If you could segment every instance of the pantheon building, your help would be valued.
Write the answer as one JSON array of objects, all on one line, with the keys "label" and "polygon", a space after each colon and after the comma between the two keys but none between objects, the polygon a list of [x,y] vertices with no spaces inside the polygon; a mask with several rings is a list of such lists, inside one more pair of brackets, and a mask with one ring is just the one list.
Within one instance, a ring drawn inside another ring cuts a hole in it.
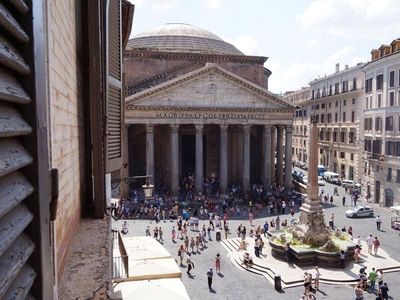
[{"label": "pantheon building", "polygon": [[194,174],[196,191],[202,187],[204,178],[216,179],[220,181],[221,194],[226,193],[229,184],[233,183],[248,191],[253,184],[263,185],[268,191],[274,183],[284,186],[286,190],[291,190],[292,133],[293,115],[296,108],[278,96],[268,91],[268,79],[272,72],[264,67],[267,57],[245,55],[236,48],[209,31],[185,24],[166,24],[142,33],[129,40],[124,56],[126,94],[125,101],[126,108],[125,115],[126,130],[125,135],[129,175],[152,175],[152,181],[157,186],[168,186],[174,197],[178,195],[180,179],[188,174]]}]

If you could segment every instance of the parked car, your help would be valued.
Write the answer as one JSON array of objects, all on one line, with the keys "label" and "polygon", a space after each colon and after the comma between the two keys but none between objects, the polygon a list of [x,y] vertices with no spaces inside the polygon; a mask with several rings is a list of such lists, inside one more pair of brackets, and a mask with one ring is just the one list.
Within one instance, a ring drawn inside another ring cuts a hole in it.
[{"label": "parked car", "polygon": [[356,206],[351,209],[346,211],[346,216],[349,217],[353,218],[360,217],[373,217],[374,215],[374,211],[372,207],[368,206]]},{"label": "parked car", "polygon": [[325,183],[322,176],[318,176],[318,185],[320,186],[324,186],[325,184]]},{"label": "parked car", "polygon": [[348,188],[354,187],[354,181],[352,180],[342,180],[341,182],[341,186],[344,187],[347,185]]},{"label": "parked car", "polygon": [[308,183],[308,176],[302,176],[301,181],[303,184],[307,185]]},{"label": "parked car", "polygon": [[395,229],[400,230],[400,217],[392,217],[391,220],[391,228]]}]

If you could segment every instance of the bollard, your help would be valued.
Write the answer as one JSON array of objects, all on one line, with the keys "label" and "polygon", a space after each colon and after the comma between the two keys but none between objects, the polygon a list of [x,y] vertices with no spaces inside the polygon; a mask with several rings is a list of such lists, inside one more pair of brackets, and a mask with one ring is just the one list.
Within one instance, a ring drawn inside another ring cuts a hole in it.
[{"label": "bollard", "polygon": [[222,232],[218,231],[216,233],[216,241],[221,241],[221,233]]},{"label": "bollard", "polygon": [[277,291],[281,291],[282,288],[281,283],[281,276],[279,274],[275,274],[274,280],[274,284],[275,288]]}]

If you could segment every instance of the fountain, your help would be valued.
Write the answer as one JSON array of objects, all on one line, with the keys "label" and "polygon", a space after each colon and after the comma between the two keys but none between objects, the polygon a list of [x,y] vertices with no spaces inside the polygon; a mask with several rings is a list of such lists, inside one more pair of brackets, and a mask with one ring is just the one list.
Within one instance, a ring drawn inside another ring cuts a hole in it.
[{"label": "fountain", "polygon": [[317,168],[318,164],[318,133],[316,115],[310,115],[310,128],[309,161],[307,191],[307,197],[304,204],[300,208],[300,215],[299,220],[290,227],[282,231],[272,232],[269,242],[273,255],[277,258],[284,259],[284,243],[290,243],[291,257],[292,262],[301,265],[315,265],[335,267],[334,266],[340,267],[340,258],[339,253],[343,248],[347,253],[347,257],[352,257],[356,244],[350,240],[348,235],[340,231],[335,231],[326,225],[324,218],[323,209],[318,198],[319,189]]}]

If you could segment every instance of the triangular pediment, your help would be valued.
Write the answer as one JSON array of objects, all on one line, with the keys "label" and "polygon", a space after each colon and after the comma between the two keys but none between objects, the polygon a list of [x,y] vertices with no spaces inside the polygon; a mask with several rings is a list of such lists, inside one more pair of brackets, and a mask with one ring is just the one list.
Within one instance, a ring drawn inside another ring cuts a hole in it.
[{"label": "triangular pediment", "polygon": [[251,109],[294,110],[295,107],[278,96],[261,87],[245,79],[218,66],[212,64],[199,69],[140,92],[126,98],[126,107],[140,107],[169,108],[173,107],[205,109]]}]

